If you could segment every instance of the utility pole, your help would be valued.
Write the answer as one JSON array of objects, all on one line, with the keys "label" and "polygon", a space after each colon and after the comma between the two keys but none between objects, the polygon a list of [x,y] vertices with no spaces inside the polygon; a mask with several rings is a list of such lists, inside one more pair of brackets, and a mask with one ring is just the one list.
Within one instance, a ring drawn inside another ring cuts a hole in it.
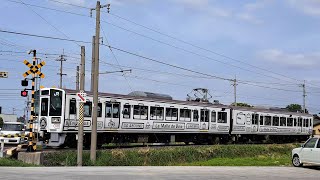
[{"label": "utility pole", "polygon": [[[78,92],[79,91],[79,66],[76,67],[76,91]],[[81,58],[82,58],[82,54],[81,54]],[[82,61],[81,61],[81,64],[82,64]],[[82,60],[82,59],[81,60]]]},{"label": "utility pole", "polygon": [[93,92],[93,89],[94,75],[95,59],[95,36],[93,36],[92,39],[92,56],[91,71],[91,82],[90,91]]},{"label": "utility pole", "polygon": [[59,88],[62,88],[62,78],[64,75],[68,75],[67,74],[63,74],[63,61],[66,61],[68,59],[65,59],[64,51],[63,49],[63,54],[62,54],[58,57],[60,58],[55,61],[60,61],[60,73],[57,74],[60,76],[60,84]]},{"label": "utility pole", "polygon": [[110,5],[110,4],[105,5],[101,6],[99,1],[97,1],[96,8],[91,10],[91,13],[94,9],[96,12],[96,27],[95,42],[95,46],[94,48],[95,52],[94,57],[95,57],[94,61],[94,65],[93,84],[93,103],[92,122],[91,142],[90,155],[90,159],[93,163],[94,162],[96,161],[96,157],[97,137],[97,120],[98,100],[98,89],[99,63],[99,50],[100,30],[100,9],[104,7],[107,7],[109,13]]},{"label": "utility pole", "polygon": [[[82,166],[82,162],[83,146],[83,128],[84,110],[84,103],[80,102],[79,103],[79,114],[78,133],[78,138],[77,157],[77,164],[78,166]],[[81,61],[80,80],[80,93],[84,93],[85,79],[85,47],[83,46],[81,46]],[[79,68],[79,66],[77,66],[77,71]]]},{"label": "utility pole", "polygon": [[235,79],[233,80],[233,84],[232,84],[234,87],[234,105],[237,106],[237,88],[236,88],[238,84],[237,85],[237,80],[235,75]]},{"label": "utility pole", "polygon": [[303,112],[306,113],[306,95],[307,97],[306,92],[306,90],[305,79],[303,85],[302,83],[303,93]]}]

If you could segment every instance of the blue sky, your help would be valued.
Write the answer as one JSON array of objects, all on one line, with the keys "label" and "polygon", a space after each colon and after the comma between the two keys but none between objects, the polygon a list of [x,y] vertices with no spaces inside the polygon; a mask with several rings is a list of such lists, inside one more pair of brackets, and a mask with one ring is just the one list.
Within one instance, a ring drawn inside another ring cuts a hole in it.
[{"label": "blue sky", "polygon": [[[205,73],[227,78],[235,78],[244,81],[250,81],[250,85],[241,83],[237,86],[238,92],[238,102],[246,102],[253,105],[274,106],[282,107],[292,103],[302,104],[302,88],[297,85],[307,80],[307,108],[313,113],[320,112],[318,105],[320,98],[320,82],[317,71],[320,66],[319,36],[320,0],[285,0],[281,1],[269,0],[252,1],[184,0],[159,1],[143,0],[112,0],[110,1],[101,1],[101,4],[111,3],[111,14],[101,13],[101,19],[106,22],[101,23],[102,29],[101,33],[104,43],[108,42],[113,46],[169,63]],[[214,98],[227,105],[233,102],[233,87],[229,81],[197,77],[202,76],[158,64],[114,50],[115,59],[108,48],[101,46],[100,51],[100,72],[120,70],[114,66],[120,65],[134,67],[133,72],[127,75],[127,80],[120,74],[100,75],[99,91],[126,94],[134,90],[148,91],[169,94],[176,99],[185,99],[187,94],[194,88],[203,87],[209,89]],[[1,0],[0,13],[0,29],[87,41],[91,41],[95,31],[95,19],[50,10],[5,0]],[[75,72],[76,66],[79,62],[80,47],[75,43],[0,33],[0,51],[13,51],[26,52],[30,49],[36,49],[40,53],[60,54],[64,50],[67,57],[64,70],[66,74],[63,85],[67,88],[75,88]],[[2,89],[21,89],[20,82],[23,72],[27,70],[26,66],[22,63],[25,58],[31,61],[31,56],[26,53],[20,53],[0,52],[0,70],[9,71],[9,79],[0,79],[0,105],[5,113],[12,113],[12,108],[16,108],[18,114],[22,114],[25,99],[20,97],[20,90],[1,90]],[[55,61],[59,55],[38,55],[48,64],[42,69],[47,77],[41,81],[45,87],[59,86],[59,62]],[[22,0],[26,3],[85,15],[89,16],[89,10],[47,0]],[[163,33],[211,51],[205,51],[115,17],[114,14]],[[88,7],[95,7],[95,1],[75,0],[56,0]],[[91,44],[80,44],[86,46],[86,69],[90,71],[91,51]],[[116,25],[157,40],[155,41],[116,27]],[[86,89],[90,89],[90,72],[86,71]],[[164,45],[156,41],[164,42],[172,46]],[[154,70],[158,72],[144,71],[140,69]],[[211,52],[218,53],[225,56],[220,56]],[[110,63],[115,65],[111,66],[104,63]],[[279,76],[278,73],[289,77]]]}]

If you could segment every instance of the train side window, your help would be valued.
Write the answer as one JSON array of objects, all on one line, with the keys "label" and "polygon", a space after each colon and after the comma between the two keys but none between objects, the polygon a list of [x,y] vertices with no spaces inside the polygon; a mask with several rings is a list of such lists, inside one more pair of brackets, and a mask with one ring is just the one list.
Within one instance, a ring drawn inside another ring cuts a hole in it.
[{"label": "train side window", "polygon": [[218,123],[227,123],[227,112],[218,112]]},{"label": "train side window", "polygon": [[297,120],[297,118],[294,118],[294,127],[296,127],[298,123]]},{"label": "train side window", "polygon": [[258,124],[259,114],[252,114],[252,125],[257,125]]},{"label": "train side window", "polygon": [[279,126],[279,117],[274,116],[272,119],[272,126]]},{"label": "train side window", "polygon": [[198,110],[193,110],[193,122],[198,122],[199,116]]},{"label": "train side window", "polygon": [[150,119],[153,120],[163,120],[164,114],[164,108],[162,107],[150,107]]},{"label": "train side window", "polygon": [[171,121],[177,121],[178,119],[178,109],[176,108],[166,108],[166,120]]},{"label": "train side window", "polygon": [[263,115],[260,115],[260,123],[258,124],[263,125]]},{"label": "train side window", "polygon": [[180,109],[180,121],[191,121],[191,110],[189,109]]},{"label": "train side window", "polygon": [[287,118],[287,126],[293,126],[293,118]]},{"label": "train side window", "polygon": [[216,122],[216,117],[217,119],[216,114],[216,113],[217,112],[213,111],[211,113],[211,122],[215,122],[214,123]]},{"label": "train side window", "polygon": [[209,122],[209,110],[203,109],[200,111],[200,122]]},{"label": "train side window", "polygon": [[271,126],[271,116],[264,116],[264,125],[267,126]]},{"label": "train side window", "polygon": [[133,118],[136,119],[147,120],[148,118],[148,106],[134,105],[134,111],[133,111],[134,113]]},{"label": "train side window", "polygon": [[116,103],[118,104],[113,104],[112,113],[113,111],[113,118],[119,118],[120,116],[119,117],[120,113],[120,104]]},{"label": "train side window", "polygon": [[98,103],[97,113],[97,117],[102,117],[102,103]]},{"label": "train side window", "polygon": [[286,117],[280,117],[280,126],[286,126]]},{"label": "train side window", "polygon": [[302,118],[298,118],[298,127],[302,127]]},{"label": "train side window", "polygon": [[84,103],[84,117],[91,117],[92,113],[92,102],[88,102]]},{"label": "train side window", "polygon": [[69,114],[76,114],[76,100],[74,99],[70,99]]},{"label": "train side window", "polygon": [[123,118],[130,119],[131,105],[124,105],[123,110]]}]

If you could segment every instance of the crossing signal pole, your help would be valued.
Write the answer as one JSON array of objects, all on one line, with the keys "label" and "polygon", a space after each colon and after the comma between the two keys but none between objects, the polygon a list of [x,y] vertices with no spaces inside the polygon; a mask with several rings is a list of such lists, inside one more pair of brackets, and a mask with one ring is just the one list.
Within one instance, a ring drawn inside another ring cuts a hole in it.
[{"label": "crossing signal pole", "polygon": [[90,159],[93,163],[94,162],[96,161],[96,157],[97,137],[97,120],[98,100],[98,89],[99,63],[99,50],[100,30],[100,9],[104,7],[107,7],[109,13],[110,8],[110,4],[100,6],[100,1],[97,1],[96,8],[90,9],[91,15],[93,10],[97,11],[96,12],[96,29],[94,50],[94,64],[93,85],[93,104],[92,123],[91,140],[90,155]]},{"label": "crossing signal pole", "polygon": [[22,86],[28,86],[28,80],[31,80],[26,78],[28,75],[32,74],[32,80],[31,78],[32,84],[31,89],[25,89],[21,92],[21,96],[26,97],[28,96],[28,91],[25,90],[31,90],[31,105],[30,112],[31,112],[29,124],[29,128],[28,143],[27,152],[32,152],[36,151],[36,147],[35,138],[33,130],[33,123],[36,116],[35,111],[35,89],[36,91],[35,83],[35,79],[36,79],[38,75],[40,78],[44,78],[45,76],[41,71],[40,73],[40,68],[44,66],[45,62],[43,61],[38,64],[36,64],[37,59],[36,54],[36,50],[30,50],[28,54],[29,54],[33,53],[33,59],[32,64],[30,63],[26,60],[24,60],[24,64],[30,68],[30,69],[23,74],[24,78],[25,78],[21,83]]}]

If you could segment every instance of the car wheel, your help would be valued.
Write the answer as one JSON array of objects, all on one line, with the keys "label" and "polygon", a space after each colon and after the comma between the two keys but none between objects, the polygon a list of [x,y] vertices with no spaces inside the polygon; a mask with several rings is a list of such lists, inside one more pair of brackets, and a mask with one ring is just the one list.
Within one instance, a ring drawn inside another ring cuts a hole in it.
[{"label": "car wheel", "polygon": [[292,162],[293,166],[297,167],[301,167],[303,165],[300,161],[300,159],[298,155],[294,155],[292,159]]}]

